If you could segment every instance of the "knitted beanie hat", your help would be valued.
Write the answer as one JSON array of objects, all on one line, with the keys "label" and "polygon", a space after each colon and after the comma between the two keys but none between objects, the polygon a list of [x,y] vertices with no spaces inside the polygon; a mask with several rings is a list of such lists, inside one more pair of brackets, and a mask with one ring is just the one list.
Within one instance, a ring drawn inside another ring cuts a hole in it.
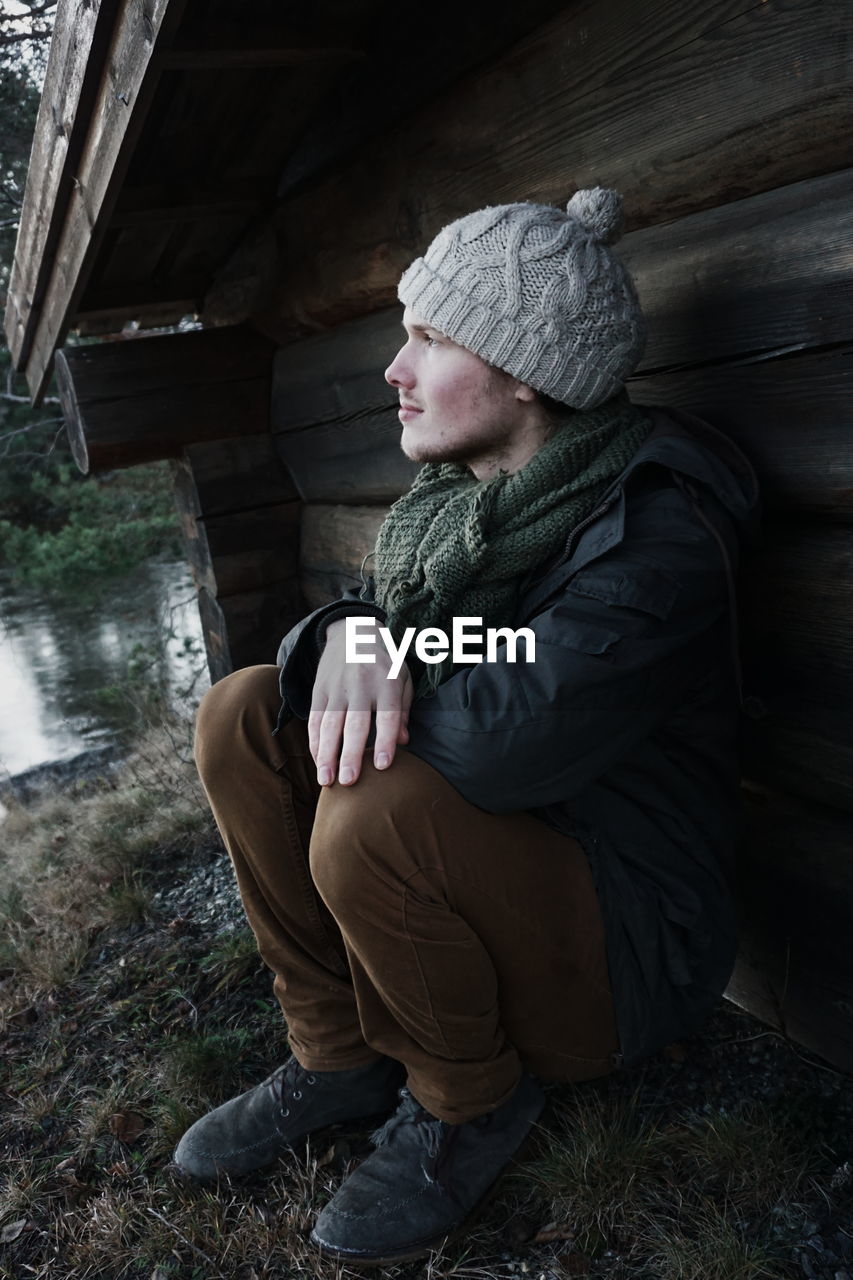
[{"label": "knitted beanie hat", "polygon": [[558,207],[528,202],[486,207],[448,224],[402,275],[398,288],[399,301],[446,336],[540,392],[578,409],[593,408],[618,392],[641,358],[645,342],[645,324],[631,277],[621,260],[608,248],[620,238],[623,229],[622,198],[615,190],[600,187],[576,191],[563,213]]}]

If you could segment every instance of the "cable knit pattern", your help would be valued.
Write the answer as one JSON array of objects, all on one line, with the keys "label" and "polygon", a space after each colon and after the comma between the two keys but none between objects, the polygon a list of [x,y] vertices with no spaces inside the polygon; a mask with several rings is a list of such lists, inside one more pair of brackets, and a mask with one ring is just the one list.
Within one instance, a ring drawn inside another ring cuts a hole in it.
[{"label": "cable knit pattern", "polygon": [[565,209],[528,202],[487,207],[448,224],[403,274],[398,289],[399,300],[445,335],[539,391],[576,408],[591,408],[612,398],[641,359],[646,337],[645,324],[631,277],[610,246],[620,238],[623,225],[622,197],[612,189],[598,187],[576,191]]},{"label": "cable knit pattern", "polygon": [[[406,627],[439,627],[450,633],[453,616],[481,617],[485,628],[513,625],[521,579],[562,547],[573,528],[593,510],[615,478],[619,476],[652,428],[647,412],[631,403],[624,389],[597,409],[574,412],[520,470],[479,481],[466,466],[454,463],[426,464],[420,469],[410,490],[393,504],[379,532],[375,550],[376,601],[385,611],[389,629],[398,645]],[[450,656],[443,663],[426,665],[416,684],[417,695],[428,695],[453,671]]]}]

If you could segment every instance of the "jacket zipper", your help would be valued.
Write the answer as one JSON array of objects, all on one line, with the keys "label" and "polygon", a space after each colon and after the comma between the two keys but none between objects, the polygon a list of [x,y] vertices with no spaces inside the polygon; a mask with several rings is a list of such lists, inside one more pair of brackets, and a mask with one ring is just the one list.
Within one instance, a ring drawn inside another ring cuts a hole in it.
[{"label": "jacket zipper", "polygon": [[609,499],[597,508],[576,526],[570,532],[567,539],[564,554],[561,560],[567,558],[571,553],[573,540],[581,534],[584,529],[608,509],[616,499],[618,495],[618,491],[611,495]]}]

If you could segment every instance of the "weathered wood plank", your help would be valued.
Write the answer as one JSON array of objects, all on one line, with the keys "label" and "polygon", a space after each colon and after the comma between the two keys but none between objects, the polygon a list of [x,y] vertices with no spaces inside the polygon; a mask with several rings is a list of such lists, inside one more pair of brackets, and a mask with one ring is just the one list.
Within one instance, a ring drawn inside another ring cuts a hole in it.
[{"label": "weathered wood plank", "polygon": [[[373,549],[379,529],[387,513],[387,506],[305,505],[302,510],[299,562],[299,583],[309,608],[314,608],[341,594],[347,587],[361,585],[361,562]],[[372,561],[368,561],[364,571],[368,574],[372,573]]]},{"label": "weathered wood plank", "polygon": [[[853,347],[839,347],[832,350],[799,352],[773,359],[752,359],[635,377],[628,384],[634,402],[687,409],[729,433],[745,450],[756,468],[767,510],[849,521],[853,515],[853,450],[850,446],[849,407],[853,378]],[[400,428],[394,407],[397,397],[381,376],[399,344],[399,310],[395,308],[346,325],[326,335],[292,344],[276,353],[273,376],[272,427],[280,454],[291,468],[306,502],[391,502],[408,487],[417,469],[399,451]]]},{"label": "weathered wood plank", "polygon": [[271,412],[271,427],[274,432],[293,432],[320,425],[367,421],[384,414],[399,401],[397,394],[384,380],[383,373],[405,338],[402,322],[403,307],[396,307],[353,321],[330,332],[287,345],[277,351],[274,358]]},{"label": "weathered wood plank", "polygon": [[297,557],[300,503],[283,504],[211,518],[192,517],[184,508],[180,508],[185,550],[197,588],[203,588],[218,598],[268,588],[274,591],[275,585],[293,577],[297,570]]},{"label": "weathered wood plank", "polygon": [[297,501],[219,516],[201,519],[216,577],[216,594],[219,599],[267,587],[274,591],[274,586],[296,575],[301,503]]},{"label": "weathered wood plank", "polygon": [[[849,340],[850,291],[848,266],[853,245],[853,168],[783,187],[626,236],[619,247],[635,278],[648,323],[649,339],[638,373],[647,375],[683,366],[747,358],[791,348],[818,347]],[[397,400],[379,379],[405,335],[400,326],[402,310],[399,305],[282,348],[276,356],[272,416],[274,430],[297,430],[308,425],[376,412]]]},{"label": "weathered wood plank", "polygon": [[230,329],[215,329],[66,348],[57,353],[57,382],[74,458],[82,471],[109,469],[180,454],[183,446],[203,440],[268,432],[269,394],[273,348],[269,340],[240,325]]},{"label": "weathered wood plank", "polygon": [[739,860],[739,899],[741,922],[741,945],[736,969],[726,993],[728,998],[845,1071],[853,1071],[853,951],[849,945],[850,921],[853,916],[853,866],[850,816],[822,806],[807,804],[775,791],[749,786],[744,788],[745,833]]},{"label": "weathered wood plank", "polygon": [[[560,204],[578,187],[604,183],[624,192],[630,230],[668,221],[849,165],[848,138],[853,110],[844,88],[849,72],[839,51],[853,28],[853,12],[812,0],[791,7],[774,0],[761,4],[723,0],[699,8],[655,0],[641,9],[627,0],[605,6],[583,0],[491,66],[385,132],[327,178],[285,202],[277,217],[284,245],[280,284],[263,313],[262,326],[282,341],[393,303],[399,273],[444,223],[479,206],[527,198]],[[349,214],[344,223],[327,215],[344,201]]]},{"label": "weathered wood plank", "polygon": [[305,502],[388,503],[408,489],[419,467],[404,456],[399,447],[401,427],[395,410],[387,409],[383,414],[346,424],[321,426],[294,433],[285,433],[274,436],[274,442]]},{"label": "weathered wood plank", "polygon": [[64,335],[77,302],[82,293],[128,165],[135,140],[139,135],[160,74],[152,57],[157,49],[170,44],[187,0],[152,0],[144,6],[125,2],[119,9],[105,73],[102,77],[61,232],[43,306],[38,315],[25,375],[34,398],[41,396],[52,366],[54,348]]},{"label": "weathered wood plank", "polygon": [[277,455],[271,437],[265,434],[203,443],[186,446],[181,460],[175,465],[188,492],[187,504],[194,514],[210,517],[297,500],[298,493],[286,469]]},{"label": "weathered wood plank", "polygon": [[119,0],[59,0],[33,142],[15,254],[9,282],[5,324],[7,344],[16,368],[25,364],[32,341],[31,323],[41,304],[84,142],[93,102],[101,80],[104,58],[119,7]]},{"label": "weathered wood plank", "polygon": [[211,684],[216,683],[234,670],[228,638],[227,625],[223,612],[214,595],[206,587],[201,587],[198,592],[198,606]]},{"label": "weathered wood plank", "polygon": [[306,614],[305,606],[296,582],[292,579],[261,590],[215,599],[206,592],[200,593],[200,608],[204,629],[212,680],[233,670],[258,663],[274,663],[281,638]]},{"label": "weathered wood plank", "polygon": [[765,546],[751,553],[744,563],[739,586],[745,690],[765,703],[765,717],[743,722],[742,765],[745,776],[793,796],[812,798],[853,812],[853,605],[849,589],[853,574],[853,531],[849,527],[782,525],[774,521],[765,524]]},{"label": "weathered wood plank", "polygon": [[[216,680],[233,668],[230,664],[242,665],[254,659],[272,661],[279,638],[274,633],[278,626],[291,625],[305,610],[296,579],[301,504],[285,469],[275,456],[269,436],[191,445],[172,467],[177,507],[181,518],[185,548],[199,595],[199,606],[211,677]],[[261,602],[261,598],[287,603],[287,616],[269,615],[275,604]],[[257,630],[252,633],[250,608],[257,608]],[[225,604],[236,596],[237,605]]]},{"label": "weathered wood plank", "polygon": [[618,246],[635,279],[649,327],[649,339],[640,369],[650,371],[691,363],[728,359],[795,346],[816,347],[850,339],[850,260],[853,253],[853,168],[780,187],[721,207],[633,233]]},{"label": "weathered wood plank", "polygon": [[638,404],[680,407],[705,418],[736,440],[753,463],[761,486],[763,503],[768,512],[849,522],[853,516],[853,454],[849,416],[850,397],[853,386],[853,346],[824,351],[797,353],[780,358],[719,364],[629,380],[630,397]]}]

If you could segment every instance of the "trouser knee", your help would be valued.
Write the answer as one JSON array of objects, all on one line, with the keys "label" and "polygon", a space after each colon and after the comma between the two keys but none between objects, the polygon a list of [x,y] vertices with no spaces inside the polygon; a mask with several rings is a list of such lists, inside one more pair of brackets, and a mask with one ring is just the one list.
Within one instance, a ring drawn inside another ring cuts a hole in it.
[{"label": "trouser knee", "polygon": [[234,775],[246,752],[256,754],[269,744],[280,701],[278,687],[278,668],[271,665],[259,665],[235,671],[212,686],[203,697],[197,713],[194,744],[195,759],[199,774],[206,786],[221,776]]},{"label": "trouser knee", "polygon": [[323,791],[315,816],[309,851],[310,871],[318,891],[337,920],[360,911],[359,904],[409,875],[416,864],[415,846],[422,841],[429,825],[430,793],[424,788],[421,762],[405,751],[399,751],[389,771],[378,771],[366,756],[358,782],[348,787],[337,785]]}]

